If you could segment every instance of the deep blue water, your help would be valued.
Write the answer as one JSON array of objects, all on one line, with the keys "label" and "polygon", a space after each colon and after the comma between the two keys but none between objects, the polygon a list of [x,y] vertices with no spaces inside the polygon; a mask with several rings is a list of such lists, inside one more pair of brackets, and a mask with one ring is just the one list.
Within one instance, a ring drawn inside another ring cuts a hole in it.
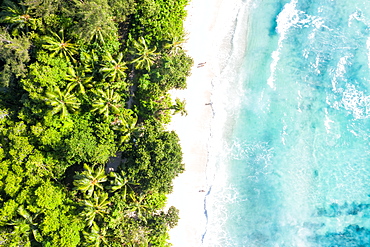
[{"label": "deep blue water", "polygon": [[237,72],[239,80],[235,81],[241,89],[237,95],[228,95],[230,101],[240,102],[229,116],[230,120],[225,128],[226,137],[222,140],[222,155],[218,154],[215,166],[218,171],[207,200],[209,222],[203,245],[210,246],[286,247],[317,246],[370,246],[370,40],[370,1],[344,0],[293,0],[289,1],[267,0],[241,1],[248,6],[247,46],[239,52],[246,52],[242,63],[230,71]]}]

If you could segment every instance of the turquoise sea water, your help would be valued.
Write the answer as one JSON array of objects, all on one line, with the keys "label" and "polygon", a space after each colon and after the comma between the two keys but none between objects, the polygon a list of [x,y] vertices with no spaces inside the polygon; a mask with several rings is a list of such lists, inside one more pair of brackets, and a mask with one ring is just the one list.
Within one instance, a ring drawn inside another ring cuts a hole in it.
[{"label": "turquoise sea water", "polygon": [[[233,109],[229,108],[223,138],[215,140],[221,143],[221,148],[214,152],[212,181],[210,190],[206,197],[205,206],[208,222],[203,241],[204,246],[290,247],[313,246],[370,246],[370,43],[370,2],[359,0],[253,0],[240,2],[249,12],[247,22],[237,24],[247,26],[248,34],[238,33],[247,39],[247,47],[235,47],[237,53],[245,53],[242,62],[223,72],[223,78],[235,78],[220,83],[230,83],[229,87],[238,89],[224,94]],[[219,113],[215,103],[215,117]]]}]

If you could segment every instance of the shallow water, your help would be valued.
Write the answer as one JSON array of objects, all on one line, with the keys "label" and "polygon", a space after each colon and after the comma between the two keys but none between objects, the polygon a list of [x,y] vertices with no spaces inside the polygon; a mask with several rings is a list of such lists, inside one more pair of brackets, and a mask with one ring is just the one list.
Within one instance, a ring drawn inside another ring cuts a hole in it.
[{"label": "shallow water", "polygon": [[[366,1],[326,0],[311,1],[307,0],[275,1],[271,0],[239,1],[249,13],[249,19],[241,18],[248,30],[248,35],[240,31],[243,23],[237,25],[238,36],[247,38],[247,47],[234,46],[232,53],[245,53],[245,57],[236,64],[227,65],[214,89],[227,86],[234,89],[224,93],[227,100],[218,105],[215,96],[215,120],[218,112],[226,111],[228,120],[223,126],[224,136],[214,133],[212,155],[211,189],[206,198],[208,225],[204,238],[204,246],[254,246],[259,247],[280,246],[370,246],[370,147],[369,143],[370,127],[370,6]],[[213,131],[219,131],[216,126]]]}]

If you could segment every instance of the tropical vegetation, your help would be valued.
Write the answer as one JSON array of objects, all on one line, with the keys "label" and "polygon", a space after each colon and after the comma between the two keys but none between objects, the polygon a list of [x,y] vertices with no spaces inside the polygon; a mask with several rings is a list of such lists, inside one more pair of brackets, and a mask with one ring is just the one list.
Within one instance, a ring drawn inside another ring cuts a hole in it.
[{"label": "tropical vegetation", "polygon": [[102,246],[168,246],[168,230],[177,224],[178,210],[172,206],[166,211],[166,195],[172,191],[172,180],[184,170],[178,136],[165,128],[172,115],[177,113],[186,114],[185,101],[170,98],[169,89],[186,89],[186,78],[190,72],[192,60],[181,47],[184,37],[183,21],[186,15],[186,0],[3,0],[0,3],[0,246],[43,246],[47,247]]}]

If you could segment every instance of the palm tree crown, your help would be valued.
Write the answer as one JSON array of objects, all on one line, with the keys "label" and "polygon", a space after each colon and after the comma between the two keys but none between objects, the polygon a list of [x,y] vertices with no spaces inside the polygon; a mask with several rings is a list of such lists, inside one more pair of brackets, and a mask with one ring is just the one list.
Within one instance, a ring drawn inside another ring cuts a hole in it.
[{"label": "palm tree crown", "polygon": [[139,56],[131,62],[135,64],[135,68],[138,69],[146,69],[149,71],[151,66],[154,64],[156,57],[159,54],[154,52],[156,51],[156,47],[152,48],[154,49],[149,49],[144,38],[140,37],[138,41],[133,41],[133,45],[136,51],[136,56]]},{"label": "palm tree crown", "polygon": [[120,80],[126,77],[126,75],[125,71],[128,69],[125,62],[123,60],[123,53],[119,53],[116,59],[113,59],[112,55],[108,52],[104,57],[105,62],[104,67],[99,70],[105,74],[104,78],[108,78],[112,81]]},{"label": "palm tree crown", "polygon": [[186,103],[184,99],[182,102],[179,98],[176,98],[175,101],[175,105],[174,105],[170,108],[174,110],[174,113],[172,114],[180,113],[183,117],[183,115],[187,115],[188,114],[185,108],[186,107]]},{"label": "palm tree crown", "polygon": [[85,94],[85,89],[86,87],[90,88],[93,87],[93,83],[91,82],[93,78],[92,76],[86,76],[85,73],[85,69],[87,69],[83,67],[79,67],[75,69],[73,67],[69,67],[68,70],[68,72],[66,80],[70,81],[70,85],[74,87],[78,86],[77,87],[78,89],[81,94]]},{"label": "palm tree crown", "polygon": [[107,229],[103,227],[101,229],[94,221],[89,232],[84,231],[83,234],[86,241],[85,245],[84,246],[98,247],[109,246],[109,244],[107,238]]},{"label": "palm tree crown", "polygon": [[104,169],[101,165],[95,170],[91,167],[90,167],[86,164],[84,164],[84,171],[77,175],[75,175],[75,179],[73,183],[76,187],[76,189],[80,190],[85,193],[86,191],[88,197],[91,197],[93,193],[96,188],[103,190],[103,186],[102,183],[106,181],[107,181],[107,177],[105,173]]},{"label": "palm tree crown", "polygon": [[63,29],[58,34],[51,31],[52,36],[47,36],[43,39],[45,43],[43,46],[42,44],[43,48],[44,48],[52,52],[50,56],[60,55],[58,56],[64,57],[68,60],[70,60],[74,61],[73,54],[74,56],[77,52],[77,45],[74,44],[69,41],[71,40],[65,40],[64,33]]},{"label": "palm tree crown", "polygon": [[55,114],[60,112],[62,118],[66,118],[69,114],[70,112],[74,112],[75,111],[79,108],[80,104],[77,98],[71,91],[74,87],[73,85],[68,85],[65,91],[61,91],[57,86],[52,89],[53,90],[48,90],[46,93],[46,102],[52,106],[53,107],[52,114]]},{"label": "palm tree crown", "polygon": [[181,37],[177,36],[173,38],[171,42],[167,43],[164,47],[164,48],[169,49],[169,55],[178,55],[180,51],[181,49],[182,51],[182,45],[185,41],[185,39]]},{"label": "palm tree crown", "polygon": [[84,200],[83,203],[84,207],[85,207],[83,212],[82,215],[85,216],[88,221],[88,226],[90,227],[92,226],[94,221],[97,216],[104,217],[104,215],[108,213],[108,211],[110,203],[108,200],[108,194],[106,193],[100,193],[96,191],[95,190],[93,197],[89,199]]},{"label": "palm tree crown", "polygon": [[19,206],[17,210],[17,212],[22,218],[16,220],[9,224],[14,226],[14,232],[12,232],[18,236],[16,237],[19,237],[24,238],[28,240],[31,235],[33,235],[33,238],[38,242],[42,242],[42,237],[38,229],[38,225],[35,221],[36,217],[37,218],[38,214],[33,214],[31,215],[23,206]]},{"label": "palm tree crown", "polygon": [[101,90],[103,89],[98,89],[94,92],[98,95],[98,98],[92,103],[93,111],[97,111],[101,114],[107,119],[110,113],[119,114],[120,112],[119,107],[120,105],[118,104],[121,98],[119,94],[117,94],[113,89],[109,89],[106,91]]},{"label": "palm tree crown", "polygon": [[3,4],[5,6],[1,9],[3,9],[0,14],[0,22],[2,23],[6,23],[10,24],[10,28],[13,28],[12,34],[15,36],[19,35],[19,30],[21,30],[28,31],[28,27],[35,25],[36,19],[32,18],[28,8],[24,5],[22,4],[18,5],[12,1],[6,0],[5,0]]}]

